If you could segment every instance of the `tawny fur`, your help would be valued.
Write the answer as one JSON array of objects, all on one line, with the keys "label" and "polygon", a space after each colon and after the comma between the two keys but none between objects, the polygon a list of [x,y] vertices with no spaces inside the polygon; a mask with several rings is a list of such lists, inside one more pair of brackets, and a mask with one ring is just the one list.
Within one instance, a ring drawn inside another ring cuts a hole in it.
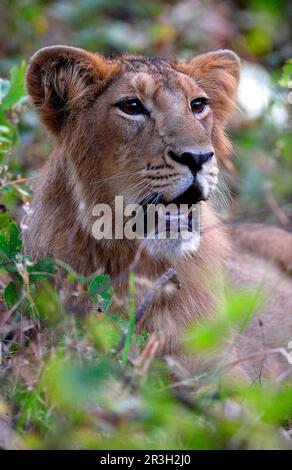
[{"label": "tawny fur", "polygon": [[[32,214],[26,220],[27,229],[24,234],[27,252],[35,258],[41,258],[50,253],[70,264],[76,271],[88,275],[100,270],[112,276],[117,297],[124,298],[127,293],[128,271],[140,249],[140,256],[134,268],[137,278],[142,277],[153,281],[169,267],[174,267],[181,285],[181,289],[158,293],[139,325],[140,330],[161,331],[165,340],[159,354],[171,354],[195,373],[207,366],[200,358],[187,356],[182,350],[181,337],[190,324],[212,316],[224,299],[223,279],[227,276],[237,286],[255,288],[263,282],[269,297],[264,317],[254,319],[250,324],[245,335],[235,342],[228,355],[227,362],[243,354],[272,347],[286,347],[292,335],[291,302],[291,282],[273,263],[273,259],[284,267],[291,258],[291,235],[280,230],[260,228],[260,236],[243,225],[231,230],[230,243],[224,227],[214,213],[209,202],[200,202],[202,223],[202,238],[198,251],[179,256],[156,256],[141,248],[139,240],[94,240],[91,231],[93,222],[92,209],[98,202],[113,205],[114,195],[123,195],[127,202],[139,202],[134,198],[145,196],[146,183],[141,182],[141,172],[152,185],[159,184],[169,199],[175,196],[175,184],[179,177],[186,177],[185,170],[174,166],[165,159],[165,149],[169,147],[178,152],[190,147],[204,149],[214,147],[217,161],[224,162],[230,151],[230,144],[224,132],[227,119],[234,105],[240,70],[239,58],[231,51],[219,51],[195,57],[189,64],[170,63],[161,59],[123,56],[110,60],[79,49],[62,46],[41,49],[32,59],[27,72],[28,91],[42,120],[55,138],[55,149],[42,171],[35,189],[32,205]],[[119,115],[113,105],[120,97],[136,95],[151,107],[151,118],[144,122],[131,122]],[[187,102],[203,93],[207,94],[210,104],[208,111],[202,119],[193,119]],[[235,370],[238,375],[254,377],[265,371],[263,356],[256,361],[243,363]],[[215,185],[217,164],[214,158],[208,182]],[[139,289],[140,299],[145,290]]]}]

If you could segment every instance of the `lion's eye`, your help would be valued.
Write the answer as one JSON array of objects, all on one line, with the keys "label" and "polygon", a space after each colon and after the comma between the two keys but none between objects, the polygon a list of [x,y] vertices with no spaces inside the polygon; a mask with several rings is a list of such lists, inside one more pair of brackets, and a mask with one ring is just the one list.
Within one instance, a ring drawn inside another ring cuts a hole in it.
[{"label": "lion's eye", "polygon": [[191,103],[191,108],[193,113],[195,114],[199,114],[203,112],[208,102],[207,98],[203,97],[202,97],[194,99]]},{"label": "lion's eye", "polygon": [[125,99],[116,104],[124,113],[131,115],[135,115],[148,114],[148,112],[143,105],[139,99],[135,98],[131,99]]}]

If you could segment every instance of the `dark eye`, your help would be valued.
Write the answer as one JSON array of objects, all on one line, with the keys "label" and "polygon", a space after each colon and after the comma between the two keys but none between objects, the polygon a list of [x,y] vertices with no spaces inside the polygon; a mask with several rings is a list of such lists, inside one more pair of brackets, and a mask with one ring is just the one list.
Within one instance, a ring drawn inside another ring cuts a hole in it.
[{"label": "dark eye", "polygon": [[191,108],[193,113],[195,114],[199,114],[203,112],[208,102],[207,98],[203,97],[199,98],[197,98],[192,101],[191,104]]},{"label": "dark eye", "polygon": [[125,99],[116,104],[124,113],[131,115],[135,115],[148,114],[148,112],[143,105],[139,99],[135,98],[131,99]]}]

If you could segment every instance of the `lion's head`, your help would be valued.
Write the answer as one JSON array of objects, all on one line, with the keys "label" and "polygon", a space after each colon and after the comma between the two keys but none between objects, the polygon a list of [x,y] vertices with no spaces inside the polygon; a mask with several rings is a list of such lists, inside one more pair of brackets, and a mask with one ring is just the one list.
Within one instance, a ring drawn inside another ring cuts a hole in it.
[{"label": "lion's head", "polygon": [[232,109],[239,80],[240,62],[236,54],[227,50],[221,50],[197,56],[188,63],[181,64],[157,58],[126,55],[110,59],[72,47],[53,46],[39,50],[32,58],[27,73],[28,91],[44,123],[55,137],[62,158],[66,159],[67,169],[76,199],[91,215],[92,207],[99,202],[112,204],[116,195],[123,195],[126,203],[179,203],[194,204],[209,197],[217,182],[217,161],[226,157],[230,150],[229,142],[224,133],[224,128],[229,114]]}]

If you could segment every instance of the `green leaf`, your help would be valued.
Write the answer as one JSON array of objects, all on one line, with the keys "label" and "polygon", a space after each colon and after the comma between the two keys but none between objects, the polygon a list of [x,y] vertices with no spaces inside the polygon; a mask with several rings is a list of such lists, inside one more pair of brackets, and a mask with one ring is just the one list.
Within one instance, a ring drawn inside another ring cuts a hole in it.
[{"label": "green leaf", "polygon": [[109,375],[111,368],[110,364],[101,362],[97,363],[78,364],[74,361],[69,361],[60,357],[55,357],[50,361],[49,365],[45,370],[42,380],[45,386],[49,396],[53,401],[55,407],[75,411],[91,403],[97,403],[99,391],[99,389],[103,382]]},{"label": "green leaf", "polygon": [[270,423],[281,423],[287,419],[291,418],[292,402],[292,391],[291,384],[289,383],[279,388],[272,386],[272,384],[267,384],[263,389],[259,388],[249,387],[240,389],[238,393],[240,397],[250,408],[254,414],[260,414],[264,420]]},{"label": "green leaf", "polygon": [[27,270],[29,274],[29,278],[30,282],[34,282],[41,279],[46,279],[52,275],[53,276],[56,272],[55,266],[55,262],[54,258],[50,257],[44,259],[37,263],[27,267]]},{"label": "green leaf", "polygon": [[223,314],[231,323],[239,325],[242,332],[245,329],[252,317],[256,312],[263,302],[261,289],[259,287],[258,291],[254,292],[235,290],[236,291],[231,290],[226,292],[226,302]]},{"label": "green leaf", "polygon": [[9,258],[10,252],[9,244],[9,240],[7,234],[7,230],[4,229],[0,231],[0,254],[1,258]]},{"label": "green leaf", "polygon": [[15,66],[11,68],[10,75],[10,87],[8,91],[4,86],[4,91],[6,94],[3,99],[2,104],[2,109],[6,110],[17,104],[18,102],[26,96],[25,83],[25,62],[23,61],[19,67]]},{"label": "green leaf", "polygon": [[33,295],[33,299],[36,309],[37,317],[47,322],[54,323],[61,318],[62,312],[62,307],[60,299],[57,292],[55,288],[52,284],[47,281],[40,281],[37,286]]},{"label": "green leaf", "polygon": [[10,88],[10,84],[9,80],[5,80],[0,78],[0,105],[2,104],[3,100],[6,96]]},{"label": "green leaf", "polygon": [[17,132],[16,131],[7,120],[4,114],[2,109],[0,109],[0,162],[2,162],[2,160],[6,158],[10,151],[13,144],[16,140],[17,136]]},{"label": "green leaf", "polygon": [[5,287],[3,295],[4,299],[4,300],[8,308],[10,308],[17,302],[18,298],[17,290],[14,283],[12,281]]},{"label": "green leaf", "polygon": [[24,384],[20,384],[16,386],[14,398],[20,409],[19,417],[17,421],[16,427],[17,431],[26,431],[28,423],[33,423],[41,429],[47,429],[50,420],[50,416],[46,403],[42,397],[38,393],[37,389],[32,387],[28,387]]},{"label": "green leaf", "polygon": [[9,226],[9,256],[11,257],[21,252],[22,246],[22,242],[20,238],[20,231],[16,224],[12,222]]},{"label": "green leaf", "polygon": [[9,134],[10,132],[10,128],[6,125],[0,125],[0,135],[3,134]]},{"label": "green leaf", "polygon": [[279,80],[279,84],[283,87],[292,87],[292,59],[291,59],[283,66],[281,79]]},{"label": "green leaf", "polygon": [[92,338],[97,349],[103,349],[107,351],[115,346],[118,342],[121,334],[121,330],[107,315],[99,314],[95,316],[89,316],[86,324],[87,330]]},{"label": "green leaf", "polygon": [[13,221],[8,227],[4,228],[0,231],[0,261],[7,263],[7,261],[14,261],[16,254],[20,253],[22,248],[22,242],[19,236],[20,234],[19,228],[17,226]]},{"label": "green leaf", "polygon": [[210,321],[210,322],[197,325],[192,328],[186,335],[184,339],[184,345],[186,349],[192,352],[195,351],[209,351],[218,346],[220,346],[222,342],[226,337],[229,331],[229,326],[228,322],[224,321]]},{"label": "green leaf", "polygon": [[92,297],[93,302],[100,305],[104,311],[108,309],[111,304],[111,300],[113,292],[112,287],[110,283],[110,277],[107,275],[99,275],[92,279],[88,288],[89,292],[96,293]]},{"label": "green leaf", "polygon": [[0,215],[0,229],[7,228],[9,225],[9,219],[8,212],[1,212]]}]

